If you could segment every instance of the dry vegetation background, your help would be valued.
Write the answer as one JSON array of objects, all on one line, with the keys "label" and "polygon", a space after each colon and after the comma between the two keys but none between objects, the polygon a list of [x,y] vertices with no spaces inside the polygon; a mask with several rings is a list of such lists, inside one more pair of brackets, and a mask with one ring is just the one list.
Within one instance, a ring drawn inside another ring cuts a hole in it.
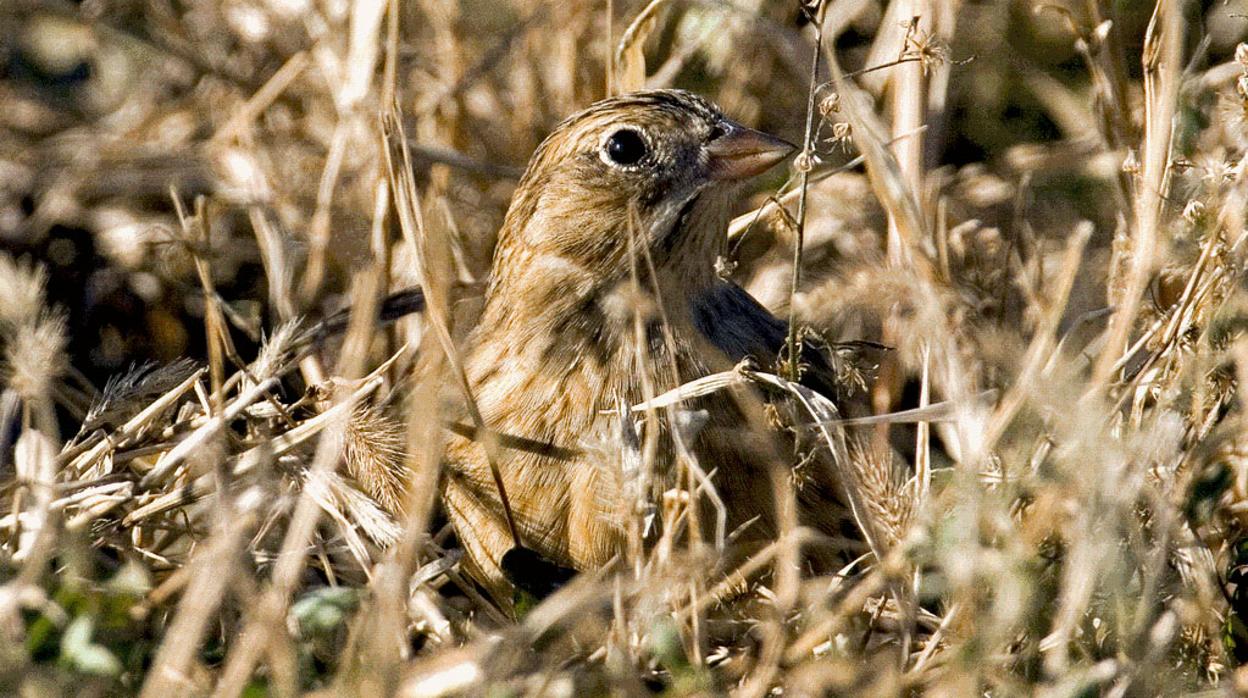
[{"label": "dry vegetation background", "polygon": [[[1248,591],[1248,433],[1244,213],[1248,190],[1248,1],[834,0],[819,7],[790,0],[544,2],[540,0],[2,0],[0,29],[0,693],[108,695],[358,693],[536,695],[607,693],[846,695],[1151,695],[1248,690]],[[810,146],[742,201],[725,270],[778,313],[789,309],[827,340],[882,342],[871,397],[879,413],[927,407],[917,423],[872,428],[874,446],[848,454],[876,545],[836,577],[798,578],[784,567],[804,534],[792,529],[734,574],[714,573],[714,550],[667,545],[631,550],[623,575],[586,575],[515,622],[505,619],[458,573],[458,546],[436,511],[438,335],[452,291],[484,278],[495,232],[528,154],[558,120],[608,93],[608,87],[681,86],[712,98],[736,119]],[[431,312],[378,329],[378,299],[421,282],[430,290]],[[344,307],[351,320],[335,337],[306,330]],[[797,295],[791,293],[794,241],[803,240]],[[406,503],[398,521],[377,504]]]}]

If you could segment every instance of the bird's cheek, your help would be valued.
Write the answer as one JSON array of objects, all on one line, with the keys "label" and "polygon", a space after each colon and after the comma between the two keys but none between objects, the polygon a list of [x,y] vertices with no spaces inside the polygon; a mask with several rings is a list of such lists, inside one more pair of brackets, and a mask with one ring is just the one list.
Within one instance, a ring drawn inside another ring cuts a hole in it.
[{"label": "bird's cheek", "polygon": [[602,208],[587,207],[574,215],[570,215],[553,220],[547,219],[548,224],[535,231],[535,248],[554,255],[577,267],[597,269],[617,263],[622,249],[626,249],[628,228],[621,228],[620,221],[627,220],[625,213]]}]

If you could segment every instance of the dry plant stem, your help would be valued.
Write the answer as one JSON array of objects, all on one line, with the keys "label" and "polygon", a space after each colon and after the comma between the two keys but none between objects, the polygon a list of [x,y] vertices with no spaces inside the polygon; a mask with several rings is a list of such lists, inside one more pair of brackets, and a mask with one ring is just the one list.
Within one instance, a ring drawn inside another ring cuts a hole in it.
[{"label": "dry plant stem", "polygon": [[522,168],[480,160],[453,149],[409,141],[408,147],[415,162],[443,164],[470,173],[483,175],[498,179],[519,180],[523,173]]},{"label": "dry plant stem", "polygon": [[745,382],[747,379],[740,370],[748,366],[743,363],[731,370],[712,374],[695,379],[645,401],[626,407],[631,412],[646,412],[656,409],[670,406],[718,391],[725,388]]},{"label": "dry plant stem", "polygon": [[[749,363],[743,363],[730,370],[712,374],[690,381],[651,399],[634,405],[618,408],[615,412],[644,412],[651,409],[671,406],[739,384],[751,382],[744,370],[749,368]],[[875,415],[853,418],[840,418],[813,422],[806,426],[813,429],[820,425],[828,427],[846,427],[885,423],[894,424],[911,424],[953,421],[960,405],[954,401],[942,401],[924,407],[898,411],[882,415]],[[971,397],[981,403],[996,400],[997,390],[987,390]],[[514,447],[522,447],[521,443]]]},{"label": "dry plant stem", "polygon": [[[392,104],[383,123],[383,131],[390,146],[384,149],[387,156],[387,167],[404,238],[420,262],[427,303],[427,322],[441,348],[449,369],[458,384],[477,434],[485,452],[493,480],[499,495],[509,532],[515,546],[520,547],[522,542],[498,464],[500,459],[497,436],[487,427],[472,393],[470,384],[451,337],[449,326],[449,285],[451,281],[449,240],[443,236],[432,240],[421,214],[419,196],[412,176],[411,159],[397,104]],[[392,149],[399,149],[402,160],[396,165],[391,154]]]},{"label": "dry plant stem", "polygon": [[[254,206],[249,209],[249,219],[256,237],[261,260],[268,283],[270,300],[277,312],[279,318],[284,322],[290,322],[297,316],[296,305],[291,286],[293,273],[285,249],[282,237],[269,220],[267,213],[259,207]],[[325,372],[320,361],[316,356],[309,354],[300,358],[299,365],[306,385],[317,385],[325,381]]]},{"label": "dry plant stem", "polygon": [[[320,518],[321,508],[313,495],[313,488],[305,486],[296,504],[272,574],[271,582],[262,592],[237,643],[227,657],[218,691],[222,695],[239,695],[249,680],[259,657],[274,642],[284,642],[285,630],[283,622],[290,598],[296,587],[305,564],[308,546]],[[359,302],[355,307],[344,347],[361,347],[368,341],[376,310],[376,280],[367,275],[353,295]],[[347,428],[346,417],[329,426],[329,432],[322,435],[307,474],[309,483],[327,477],[337,465],[340,456],[339,445]],[[340,369],[357,372],[363,360],[363,353],[358,351],[351,355],[345,349]],[[349,406],[345,413],[349,415],[354,401],[349,395],[345,401]]]},{"label": "dry plant stem", "polygon": [[[1080,50],[1087,64],[1094,83],[1101,94],[1101,104],[1104,136],[1110,148],[1116,151],[1128,146],[1136,135],[1134,126],[1131,121],[1127,94],[1126,63],[1122,47],[1120,22],[1114,21],[1108,26],[1108,30],[1094,48],[1085,40]],[[1098,31],[1105,21],[1101,6],[1099,0],[1086,0],[1085,7],[1092,24]],[[1129,172],[1118,175],[1122,194],[1127,197],[1133,196],[1134,190]],[[1123,200],[1124,208],[1128,200]]]},{"label": "dry plant stem", "polygon": [[264,397],[266,393],[277,384],[276,378],[269,378],[248,388],[231,402],[222,406],[220,416],[211,417],[202,425],[162,456],[155,466],[143,479],[140,484],[146,487],[163,480],[187,459],[193,453],[205,443],[223,431],[230,422],[235,419],[248,407]]},{"label": "dry plant stem", "polygon": [[[893,149],[899,168],[912,196],[917,200],[923,181],[923,134],[919,129],[923,125],[926,99],[924,68],[921,62],[909,62],[896,66],[890,73]],[[911,23],[898,52],[899,57],[906,52],[912,33],[922,31],[924,26],[930,29],[931,22],[926,0],[893,0],[901,3]],[[907,243],[899,229],[899,223],[890,211],[887,244],[887,258],[892,265],[902,269],[913,252],[904,249]],[[915,133],[910,138],[900,138],[905,133]]]},{"label": "dry plant stem", "polygon": [[[923,148],[921,170],[928,165],[938,162],[941,150],[947,145],[949,126],[951,120],[948,106],[950,98],[949,86],[954,69],[961,63],[944,57],[928,57],[923,47],[916,51],[920,69],[920,79],[926,77],[925,102],[921,105],[924,115],[922,122],[931,126],[932,131]],[[958,15],[962,0],[921,0],[927,11],[923,13],[929,16],[928,27],[931,35],[922,41],[930,43],[934,40],[947,47],[953,44]]]},{"label": "dry plant stem", "polygon": [[[397,682],[399,665],[406,657],[404,635],[410,608],[416,608],[426,592],[419,588],[408,598],[404,567],[387,559],[376,566],[370,584],[373,598],[356,619],[348,645],[343,652],[344,662],[335,680],[335,692],[339,694],[362,695],[392,695]],[[442,638],[435,635],[444,645],[449,638]]]},{"label": "dry plant stem", "polygon": [[605,79],[604,94],[610,94],[615,84],[613,48],[615,44],[613,40],[614,32],[614,0],[606,0],[605,9],[605,33],[606,37],[605,48],[606,54],[603,61],[605,68]]},{"label": "dry plant stem", "polygon": [[386,38],[381,85],[380,105],[391,104],[395,102],[397,93],[400,23],[400,3],[391,1],[386,3]]},{"label": "dry plant stem", "polygon": [[203,250],[203,254],[193,253],[197,275],[203,289],[206,312],[204,319],[208,348],[209,368],[212,386],[211,401],[212,413],[217,415],[223,399],[222,388],[224,382],[224,360],[222,343],[228,341],[228,330],[213,283],[210,264],[206,256],[211,253],[211,227],[208,221],[205,199],[201,197],[196,200],[196,216],[193,223],[188,217],[177,191],[171,189],[170,194],[173,200],[183,234],[193,251]]},{"label": "dry plant stem", "polygon": [[[761,382],[773,385],[789,392],[796,398],[814,421],[839,470],[834,476],[841,484],[858,527],[880,565],[885,565],[885,553],[877,525],[864,501],[864,495],[857,473],[848,453],[843,430],[830,431],[828,424],[834,422],[839,415],[835,406],[826,398],[799,384],[785,381],[778,377],[746,370],[746,374]],[[917,599],[912,590],[903,585],[889,581],[890,590],[899,608],[906,609],[907,616],[912,622],[917,612]],[[908,661],[910,638],[908,633],[902,637],[902,666]],[[795,556],[789,564],[797,565]],[[893,551],[901,550],[900,546]]]},{"label": "dry plant stem", "polygon": [[372,342],[383,281],[381,271],[376,264],[357,273],[351,291],[352,309],[338,362],[335,368],[335,375],[351,380],[364,374],[369,347]]},{"label": "dry plant stem", "polygon": [[[758,208],[733,218],[728,227],[727,236],[728,242],[736,246],[762,216],[779,209],[787,214],[787,207],[802,195],[803,189],[799,187],[784,191],[793,180],[789,179],[779,190],[785,193],[770,197]],[[821,167],[811,171],[808,186],[825,180],[834,175],[852,171],[867,161],[865,155],[858,155],[844,164],[833,167]],[[886,145],[891,145],[902,139],[909,137],[923,131],[925,127],[920,128],[889,141]]]},{"label": "dry plant stem", "polygon": [[[629,549],[637,554],[633,561],[634,577],[640,579],[643,572],[644,542],[642,536],[645,524],[644,520],[652,495],[649,486],[653,481],[660,429],[657,410],[649,409],[644,413],[645,439],[641,446],[640,461],[636,477],[639,485],[630,528],[632,538]],[[644,320],[639,305],[634,305],[632,316],[634,369],[638,374],[642,386],[643,396],[649,398],[655,394],[652,375],[646,363],[648,353],[641,349],[646,346]],[[642,298],[637,265],[638,234],[640,225],[636,209],[630,207],[627,227],[629,246],[629,282],[634,298]],[[675,526],[669,526],[664,529],[661,539],[654,547],[654,557],[660,562],[667,562]],[[633,429],[632,423],[621,428]],[[627,415],[621,415],[622,420],[628,419]]]},{"label": "dry plant stem", "polygon": [[327,255],[331,233],[331,206],[346,152],[353,122],[360,120],[365,105],[364,98],[371,91],[379,45],[378,37],[387,0],[358,0],[350,5],[349,31],[344,80],[334,95],[338,114],[317,193],[316,206],[309,227],[309,254],[300,291],[301,300],[306,305],[311,303],[319,292],[327,270]]},{"label": "dry plant stem", "polygon": [[1125,627],[1127,637],[1137,638],[1130,646],[1134,648],[1149,647],[1151,638],[1149,630],[1155,622],[1160,622],[1165,615],[1174,612],[1149,600],[1157,598],[1157,593],[1163,582],[1163,575],[1171,560],[1172,539],[1178,527],[1186,528],[1183,515],[1178,512],[1166,495],[1151,488],[1143,491],[1153,511],[1154,521],[1158,531],[1158,544],[1144,554],[1144,558],[1139,567],[1143,583],[1140,595],[1136,598],[1131,620]]},{"label": "dry plant stem", "polygon": [[942,618],[938,627],[930,636],[925,644],[923,649],[915,661],[909,673],[920,674],[924,669],[933,656],[944,634],[953,623],[962,609],[960,602],[953,602]]},{"label": "dry plant stem", "polygon": [[[1171,360],[1177,358],[1172,350],[1179,339],[1191,326],[1196,308],[1204,296],[1211,291],[1224,276],[1224,268],[1218,267],[1209,270],[1214,251],[1222,242],[1222,236],[1216,231],[1208,235],[1202,247],[1201,253],[1189,275],[1183,291],[1179,298],[1162,318],[1144,336],[1155,340],[1156,350],[1151,352],[1144,361],[1135,371],[1135,378],[1131,383],[1131,387],[1138,386],[1160,358],[1167,357]],[[1123,398],[1118,401],[1123,402],[1127,395],[1135,395],[1136,407],[1132,410],[1134,426],[1139,427],[1139,415],[1144,397],[1138,390],[1124,390]],[[1129,359],[1130,354],[1114,366]]]},{"label": "dry plant stem", "polygon": [[1144,62],[1145,116],[1141,179],[1134,203],[1134,225],[1127,276],[1120,295],[1120,306],[1115,310],[1106,333],[1107,340],[1094,368],[1089,394],[1100,391],[1112,378],[1112,369],[1126,344],[1135,321],[1141,297],[1153,271],[1169,177],[1172,130],[1181,78],[1184,29],[1181,0],[1159,0],[1145,37]]},{"label": "dry plant stem", "polygon": [[[18,542],[18,548],[14,555],[15,560],[24,562],[23,571],[37,572],[46,561],[41,554],[34,552],[45,535],[57,536],[61,521],[52,512],[54,483],[56,479],[55,460],[58,439],[57,426],[52,406],[46,395],[32,395],[27,398],[23,410],[21,432],[17,444],[25,448],[15,448],[15,470],[28,478],[15,493],[15,497],[24,490],[33,494],[34,508],[27,512],[31,521],[29,530],[22,530],[20,514],[15,520],[14,533]],[[17,515],[21,508],[15,505],[14,511]]]},{"label": "dry plant stem", "polygon": [[252,124],[302,73],[308,66],[310,59],[307,51],[299,51],[290,57],[240,109],[226,123],[210,140],[210,144],[227,142],[235,138]]},{"label": "dry plant stem", "polygon": [[[646,512],[652,508],[652,500],[648,495],[651,485],[647,479],[641,449],[642,443],[629,412],[631,411],[622,398],[617,398],[620,471],[628,482],[634,483],[629,492],[629,513],[627,523],[627,542],[624,554],[625,563],[631,571],[634,579],[641,579],[646,561],[644,536]],[[621,638],[626,637],[626,623],[621,609],[616,613],[617,632]]]},{"label": "dry plant stem", "polygon": [[[1090,75],[1100,95],[1097,105],[1100,111],[1101,129],[1107,145],[1112,152],[1118,153],[1134,145],[1135,129],[1131,121],[1124,70],[1126,65],[1122,55],[1119,23],[1113,22],[1105,36],[1093,52],[1085,39],[1076,42],[1088,66]],[[1138,194],[1132,174],[1120,167],[1116,179],[1118,186],[1117,195],[1121,210],[1126,210]],[[1096,0],[1088,0],[1087,4],[1089,15],[1098,29],[1102,24],[1100,9]]]},{"label": "dry plant stem", "polygon": [[[0,623],[4,626],[4,630],[14,642],[20,642],[22,622],[18,614],[22,607],[21,596],[26,592],[34,590],[37,583],[46,573],[48,563],[57,552],[60,529],[60,523],[53,510],[43,513],[42,524],[33,541],[26,549],[26,556],[20,560],[22,564],[17,575],[0,588]],[[15,535],[20,535],[20,531],[15,531]]]},{"label": "dry plant stem", "polygon": [[769,469],[780,544],[775,564],[775,600],[764,629],[765,644],[759,661],[766,669],[757,676],[756,685],[761,689],[771,682],[781,662],[787,633],[787,617],[798,604],[801,578],[801,538],[798,534],[797,497],[787,477],[789,471],[773,466]]},{"label": "dry plant stem", "polygon": [[726,14],[718,16],[710,25],[703,29],[696,40],[687,42],[668,58],[645,82],[645,89],[657,89],[671,87],[679,74],[692,58],[700,53],[706,43],[720,33],[727,18]]},{"label": "dry plant stem", "polygon": [[449,100],[453,100],[490,72],[501,60],[507,56],[517,39],[539,24],[548,9],[547,2],[541,2],[518,22],[511,26],[509,32],[498,41],[473,65],[463,72],[454,83],[426,95],[415,108],[415,115],[420,118],[428,117]]},{"label": "dry plant stem", "polygon": [[1049,303],[1023,358],[1022,367],[1017,377],[994,411],[983,439],[983,449],[986,453],[991,451],[1025,403],[1029,392],[1036,389],[1043,372],[1052,359],[1057,343],[1056,331],[1063,315],[1083,257],[1084,250],[1093,233],[1091,223],[1079,227],[1069,238],[1054,286],[1047,294]]},{"label": "dry plant stem", "polygon": [[462,362],[458,361],[454,346],[445,324],[440,322],[431,312],[430,324],[447,358],[450,370],[457,380],[463,395],[479,439],[487,453],[492,477],[499,495],[508,529],[515,546],[522,546],[521,538],[515,522],[513,512],[498,465],[499,459],[498,435],[488,429],[473,396]]},{"label": "dry plant stem", "polygon": [[812,18],[815,35],[815,42],[811,63],[802,152],[799,156],[801,171],[800,177],[797,221],[795,232],[789,301],[788,333],[786,342],[789,380],[796,382],[800,377],[800,362],[799,333],[796,298],[800,289],[808,188],[814,149],[815,106],[820,63],[823,53],[822,12],[827,6],[822,4],[814,11],[820,15]]},{"label": "dry plant stem", "polygon": [[840,600],[833,609],[817,621],[794,641],[785,652],[784,661],[786,665],[794,665],[809,657],[816,647],[837,634],[849,617],[860,612],[868,600],[892,583],[894,577],[905,572],[906,565],[900,548],[895,548],[888,557],[883,559]]},{"label": "dry plant stem", "polygon": [[[715,510],[714,546],[717,552],[723,550],[726,532],[727,510],[710,477],[702,468],[686,442],[674,410],[668,409],[667,418],[672,425],[671,436],[677,455],[677,461],[684,469],[687,476],[686,491],[690,493],[686,511],[690,519],[688,544],[691,559],[697,559],[702,552],[702,535],[700,495],[705,494]],[[674,358],[678,355],[664,298],[657,280],[659,276],[649,246],[638,244],[637,225],[629,225],[630,236],[631,280],[635,294],[639,293],[636,263],[636,249],[640,246],[650,279],[654,280],[653,289],[668,359],[667,365],[668,379],[671,383],[679,383],[679,371]],[[634,308],[634,352],[637,357],[643,386],[643,396],[648,401],[654,398],[654,387],[642,363],[645,357],[646,333],[640,308]],[[641,466],[643,484],[649,482],[653,470],[658,431],[654,409],[646,413],[648,447]],[[693,613],[688,616],[691,633],[690,643],[695,663],[701,664],[702,650],[701,613]],[[689,591],[693,609],[697,608],[702,582],[699,578],[690,580]],[[634,517],[629,533],[639,535],[641,522]],[[629,550],[641,550],[642,541],[630,541]],[[637,224],[635,209],[629,220]],[[791,521],[785,521],[786,529],[791,528]]]},{"label": "dry plant stem", "polygon": [[877,527],[866,506],[858,479],[850,459],[843,429],[831,426],[836,424],[837,409],[833,403],[825,397],[806,387],[778,376],[743,368],[742,373],[757,383],[770,386],[790,394],[812,418],[823,442],[834,459],[834,464],[839,470],[834,476],[843,483],[852,514],[869,547],[878,560],[883,560],[885,553]]},{"label": "dry plant stem", "polygon": [[[891,145],[901,177],[899,183],[908,190],[911,199],[918,202],[923,183],[923,135],[921,131],[912,137],[898,140],[899,134],[916,131],[923,125],[927,95],[925,90],[924,67],[921,62],[911,62],[894,67],[888,76],[892,118],[891,133],[895,142]],[[894,0],[887,11],[890,17],[906,16],[907,28],[896,49],[899,61],[909,48],[913,34],[931,25],[930,12],[925,0]],[[903,233],[903,223],[890,206],[888,210],[888,229],[886,243],[886,254],[889,264],[900,272],[908,269],[910,260],[923,252],[910,247],[917,241]],[[904,379],[897,358],[890,356],[883,360],[872,396],[872,404],[876,413],[886,413],[891,407]],[[897,345],[895,318],[884,321],[883,343],[890,346]],[[888,438],[888,424],[882,424],[876,430],[876,448],[884,448]],[[903,649],[903,656],[909,653]]]},{"label": "dry plant stem", "polygon": [[[909,0],[901,0],[889,3],[884,9],[884,13],[864,64],[868,66],[888,65],[896,61],[905,50],[905,39],[909,32],[914,14],[912,10],[913,6]],[[864,89],[876,97],[882,97],[894,75],[892,71],[885,73],[865,71],[860,82]]]},{"label": "dry plant stem", "polygon": [[[796,187],[787,191],[783,190],[794,180],[790,178],[778,191],[776,195],[768,197],[766,201],[756,209],[733,218],[729,223],[726,238],[733,246],[733,253],[743,237],[756,225],[763,215],[779,210],[788,215],[787,207],[801,196],[802,190]],[[808,184],[815,184],[839,173],[851,171],[863,163],[865,159],[860,155],[842,165],[831,168],[821,168],[811,174]]]},{"label": "dry plant stem", "polygon": [[[284,455],[338,421],[349,416],[351,406],[375,391],[382,383],[380,375],[400,356],[408,350],[406,345],[367,378],[342,402],[272,439],[236,456],[231,473],[235,477],[251,472],[274,457]],[[131,527],[145,520],[198,500],[212,492],[215,486],[210,475],[204,475],[186,485],[166,493],[147,503],[134,509],[122,519],[123,526]]]},{"label": "dry plant stem", "polygon": [[[328,477],[339,459],[338,447],[347,426],[345,417],[332,424],[330,433],[322,437],[307,476],[308,481],[300,495],[275,566],[270,586],[264,590],[242,634],[240,641],[228,657],[219,691],[226,695],[237,695],[246,683],[261,652],[266,652],[277,659],[289,655],[281,649],[286,643],[284,635],[274,635],[273,624],[279,625],[305,563],[308,542],[319,519],[321,508],[314,495],[317,481]],[[359,373],[375,316],[378,285],[376,275],[365,272],[354,287],[352,295],[356,302],[351,316],[338,373],[351,377]],[[353,394],[342,401],[348,405],[342,414],[349,415],[354,404]]]},{"label": "dry plant stem", "polygon": [[[786,480],[782,476],[776,485],[776,506],[781,526],[775,569],[777,591],[771,621],[763,626],[763,647],[749,683],[742,692],[747,695],[764,695],[787,655],[784,645],[784,617],[795,602],[798,589],[799,539],[796,535],[795,498]],[[838,429],[835,434],[821,423],[838,417],[836,408],[829,400],[805,387],[777,376],[744,370],[745,374],[760,383],[773,386],[791,394],[819,425],[819,430],[839,472],[832,474],[841,482],[855,520],[877,559],[884,560],[876,528],[862,500],[862,494],[850,460],[842,431]]]},{"label": "dry plant stem", "polygon": [[[47,512],[61,514],[71,507],[79,508],[79,513],[72,519],[65,523],[66,530],[76,530],[86,522],[79,518],[87,514],[87,520],[94,518],[96,510],[111,508],[121,502],[129,501],[132,494],[133,482],[111,482],[88,488],[72,494],[51,500],[47,507]],[[37,531],[35,524],[39,516],[39,511],[24,511],[15,506],[10,513],[0,518],[0,529],[13,529],[15,534],[21,533],[17,525]]]},{"label": "dry plant stem", "polygon": [[[872,188],[891,220],[896,220],[898,233],[906,238],[901,250],[907,254],[912,250],[919,251],[927,240],[926,227],[916,195],[906,184],[905,177],[889,147],[898,140],[884,137],[885,129],[853,81],[845,78],[834,51],[828,49],[825,57],[845,115],[852,127],[856,144],[865,162],[867,175]],[[914,254],[904,261],[923,280],[934,279],[932,265],[926,254]],[[921,127],[903,135],[907,139],[923,131]]]},{"label": "dry plant stem", "polygon": [[309,228],[309,244],[308,259],[299,293],[302,305],[307,306],[315,299],[326,273],[327,255],[331,232],[331,206],[347,145],[348,132],[346,116],[340,116],[333,133],[328,154],[317,192],[317,203]]},{"label": "dry plant stem", "polygon": [[[1190,301],[1181,303],[1173,309],[1166,324],[1168,329],[1173,324],[1176,334],[1163,336],[1158,349],[1150,353],[1131,379],[1126,383],[1122,392],[1115,404],[1118,408],[1130,401],[1130,425],[1139,428],[1143,421],[1145,405],[1150,401],[1149,393],[1160,386],[1153,383],[1153,377],[1159,369],[1164,374],[1179,358],[1178,343],[1183,333],[1191,328],[1199,308],[1215,290],[1229,281],[1223,267],[1217,267],[1210,272],[1208,278],[1203,280]],[[1164,362],[1161,367],[1156,366],[1158,361]],[[1194,393],[1193,400],[1198,396]]]},{"label": "dry plant stem", "polygon": [[[279,318],[284,322],[291,321],[296,315],[295,303],[290,293],[290,279],[289,262],[285,254],[282,237],[272,224],[264,210],[256,205],[248,209],[249,218],[256,238],[257,246],[268,284],[269,298]],[[312,381],[308,384],[314,384],[320,381]]]},{"label": "dry plant stem", "polygon": [[646,84],[646,63],[643,49],[647,38],[657,28],[658,14],[670,0],[651,0],[637,15],[622,34],[614,56],[614,65],[612,73],[615,79],[607,94],[616,95],[641,90]]},{"label": "dry plant stem", "polygon": [[[1097,555],[1106,553],[1103,546],[1099,546],[1090,541],[1083,535],[1068,543],[1068,563],[1063,567],[1059,605],[1050,631],[1040,642],[1038,646],[1044,657],[1044,668],[1050,677],[1062,676],[1068,669],[1071,638],[1077,625],[1087,608],[1095,587],[1092,572],[1095,568]],[[1087,530],[1096,523],[1081,515],[1077,523],[1080,529]]]},{"label": "dry plant stem", "polygon": [[232,576],[236,570],[246,542],[255,523],[254,513],[222,518],[208,545],[204,547],[187,568],[189,583],[173,620],[165,634],[167,640],[161,644],[140,694],[141,698],[163,698],[170,695],[184,695],[191,691],[189,683],[190,670],[198,652],[203,634],[223,600]]},{"label": "dry plant stem", "polygon": [[[702,527],[700,522],[701,510],[696,498],[699,494],[705,492],[716,512],[715,544],[716,550],[723,550],[727,516],[724,505],[713,483],[697,461],[685,439],[681,429],[677,427],[671,430],[671,436],[677,455],[677,461],[685,470],[689,480],[686,484],[690,497],[690,505],[687,510],[690,520],[689,549],[694,556],[700,552]],[[679,383],[679,372],[675,359],[678,354],[664,297],[656,281],[652,288],[656,301],[656,306],[667,354],[666,368],[668,383]],[[659,275],[649,246],[637,244],[636,228],[630,225],[630,254],[635,255],[636,248],[640,247],[650,279],[657,280]],[[640,362],[645,355],[644,349],[646,333],[639,308],[634,311],[634,351]],[[643,395],[648,401],[654,397],[654,386],[643,371]],[[634,257],[631,281],[636,294],[638,281]],[[670,424],[677,425],[677,415],[670,409],[667,416]],[[652,462],[643,467],[648,475],[653,466]],[[647,414],[648,423],[652,415]]]},{"label": "dry plant stem", "polygon": [[[102,439],[89,449],[72,459],[67,466],[70,472],[78,474],[83,477],[89,477],[93,469],[105,454],[123,444],[138,433],[158,416],[180,401],[203,376],[206,369],[200,368],[187,377],[183,382],[150,404],[120,427],[108,438]],[[67,455],[68,451],[61,455]]]},{"label": "dry plant stem", "polygon": [[174,571],[170,574],[157,586],[146,594],[141,602],[135,605],[130,611],[130,616],[141,619],[148,617],[152,611],[183,590],[191,580],[196,566],[195,564],[189,564]]},{"label": "dry plant stem", "polygon": [[[21,529],[16,527],[28,528],[37,534],[37,521],[48,512],[62,513],[68,507],[86,507],[92,502],[108,501],[119,497],[126,498],[135,483],[129,482],[107,482],[59,498],[49,499],[45,512],[35,511],[21,511],[21,506],[14,506],[4,517],[0,517],[0,528],[11,528],[15,535],[20,533]],[[51,494],[53,488],[52,483],[36,483],[34,488],[43,489]],[[22,493],[21,489],[16,489],[15,493]]]},{"label": "dry plant stem", "polygon": [[[931,474],[930,423],[925,420],[918,422],[916,430],[915,465],[915,480],[918,484],[917,500],[920,507],[925,503],[930,490]],[[930,346],[925,343],[921,349],[921,364],[919,410],[926,410],[930,405],[930,369],[931,353]]]},{"label": "dry plant stem", "polygon": [[[393,267],[392,247],[389,243],[388,214],[391,205],[390,186],[388,177],[384,170],[384,163],[378,163],[378,171],[375,177],[377,183],[374,196],[373,224],[370,231],[369,243],[375,268],[381,281],[379,293],[383,294],[391,287]],[[387,353],[392,352],[394,346],[402,341],[396,327],[392,326],[383,335],[382,350]],[[387,377],[391,385],[398,381],[399,368]]]},{"label": "dry plant stem", "polygon": [[[752,555],[730,572],[713,587],[705,592],[700,598],[692,600],[689,606],[683,608],[676,612],[678,616],[689,614],[704,614],[714,607],[744,590],[748,582],[767,568],[789,542],[776,540]],[[810,529],[799,527],[792,531],[796,546],[804,546],[818,538]]]},{"label": "dry plant stem", "polygon": [[[914,464],[916,489],[914,499],[914,505],[917,510],[923,511],[928,502],[931,484],[930,422],[923,421],[917,424]],[[906,630],[901,645],[901,669],[904,671],[909,661],[911,641],[915,634],[919,606],[917,601],[921,588],[922,573],[917,567],[912,571],[909,589],[909,598],[915,599],[914,603],[903,604],[906,615]],[[923,342],[920,351],[920,361],[921,365],[920,382],[919,409],[926,409],[930,403],[930,376],[931,348],[929,343]],[[899,603],[902,597],[896,597]]]}]

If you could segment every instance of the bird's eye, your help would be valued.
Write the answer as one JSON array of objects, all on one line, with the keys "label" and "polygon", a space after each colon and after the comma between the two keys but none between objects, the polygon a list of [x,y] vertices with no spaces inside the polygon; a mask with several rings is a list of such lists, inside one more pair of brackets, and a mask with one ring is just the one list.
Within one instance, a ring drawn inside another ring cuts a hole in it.
[{"label": "bird's eye", "polygon": [[610,136],[605,145],[607,157],[614,163],[627,166],[637,164],[647,153],[646,143],[640,134],[632,129],[621,129]]},{"label": "bird's eye", "polygon": [[727,130],[721,125],[717,123],[718,124],[713,125],[708,135],[707,141],[713,141],[725,135]]}]

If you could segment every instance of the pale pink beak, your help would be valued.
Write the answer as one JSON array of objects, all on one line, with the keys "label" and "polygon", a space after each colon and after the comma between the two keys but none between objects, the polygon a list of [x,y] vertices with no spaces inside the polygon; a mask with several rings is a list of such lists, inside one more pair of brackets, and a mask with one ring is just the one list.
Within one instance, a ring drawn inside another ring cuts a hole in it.
[{"label": "pale pink beak", "polygon": [[746,179],[762,173],[779,163],[797,150],[796,146],[780,138],[726,120],[722,123],[727,132],[708,143],[705,148],[708,155],[710,176],[717,180],[736,181]]}]

